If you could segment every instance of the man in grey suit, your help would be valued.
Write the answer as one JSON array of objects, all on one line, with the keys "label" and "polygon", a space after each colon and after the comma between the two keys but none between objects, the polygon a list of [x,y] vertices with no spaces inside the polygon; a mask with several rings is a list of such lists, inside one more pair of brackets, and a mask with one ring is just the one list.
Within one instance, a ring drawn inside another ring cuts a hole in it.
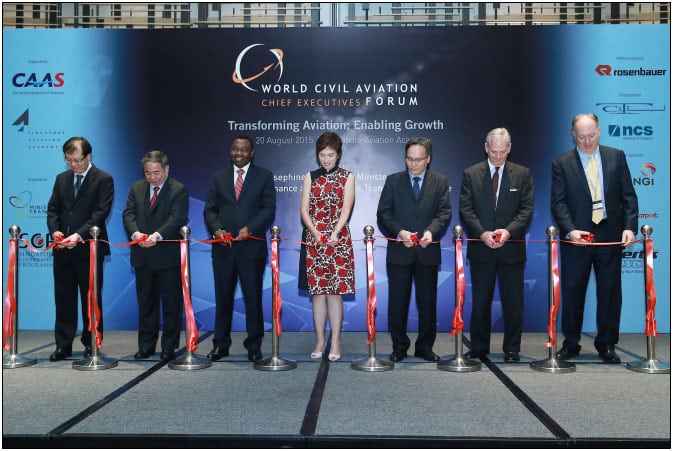
[{"label": "man in grey suit", "polygon": [[175,358],[175,350],[179,345],[183,300],[180,272],[181,264],[180,248],[178,241],[181,237],[178,230],[186,223],[189,204],[188,190],[186,186],[169,176],[168,158],[163,151],[154,150],[145,154],[141,162],[144,171],[145,179],[132,183],[123,215],[123,223],[128,236],[133,240],[143,240],[131,248],[131,263],[135,270],[139,320],[138,321],[138,352],[134,355],[134,359],[145,359],[154,354],[158,338],[160,301],[163,313],[163,331],[161,341],[161,360],[171,360]]},{"label": "man in grey suit", "polygon": [[208,356],[213,362],[229,355],[236,280],[240,282],[245,304],[247,337],[243,343],[248,352],[248,361],[262,361],[261,345],[264,333],[262,302],[263,276],[268,255],[266,233],[275,216],[276,194],[272,172],[253,164],[254,149],[252,139],[246,136],[234,137],[230,150],[231,164],[213,174],[205,203],[204,218],[208,229],[214,238],[221,239],[229,236],[237,241],[212,243],[212,257],[215,286],[216,308],[213,343],[214,347]]},{"label": "man in grey suit", "polygon": [[[586,292],[592,267],[596,280],[597,313],[596,317],[597,329],[594,346],[605,363],[620,364],[620,359],[615,352],[614,346],[618,342],[622,300],[621,279],[622,246],[631,246],[637,233],[638,221],[638,202],[624,152],[607,146],[599,145],[600,131],[597,115],[591,113],[576,115],[572,121],[572,131],[576,147],[553,160],[552,167],[551,206],[554,217],[560,229],[561,251],[562,328],[565,338],[562,349],[556,354],[559,359],[570,359],[579,355]],[[592,233],[596,243],[619,243],[614,245],[583,246]],[[593,175],[590,166],[594,166]]]},{"label": "man in grey suit", "polygon": [[491,315],[493,294],[497,277],[503,312],[505,329],[503,347],[506,362],[520,361],[519,353],[523,326],[524,302],[524,268],[526,257],[525,233],[532,217],[534,204],[534,184],[529,168],[506,161],[511,149],[511,137],[506,128],[495,128],[486,135],[485,150],[488,159],[464,169],[460,194],[460,215],[470,241],[467,247],[467,257],[469,261],[472,285],[472,310],[470,324],[471,349],[466,355],[472,359],[490,354]]},{"label": "man in grey suit", "polygon": [[91,163],[92,146],[84,137],[72,137],[63,144],[64,159],[70,169],[59,174],[56,178],[51,196],[48,203],[47,220],[48,229],[54,241],[61,242],[53,251],[53,267],[56,311],[55,330],[56,349],[49,357],[50,361],[60,361],[72,355],[72,343],[77,329],[78,313],[77,300],[79,291],[81,304],[83,329],[81,341],[85,348],[84,357],[92,356],[92,338],[89,329],[88,303],[89,277],[89,243],[82,241],[90,238],[90,228],[96,226],[100,228],[98,258],[98,264],[101,269],[98,273],[98,304],[101,312],[97,330],[102,336],[103,328],[102,308],[103,260],[110,252],[105,221],[110,212],[114,196],[113,177]]},{"label": "man in grey suit", "polygon": [[406,333],[412,281],[415,285],[416,302],[419,316],[418,335],[415,344],[414,356],[430,361],[438,361],[439,357],[432,349],[436,337],[437,321],[436,316],[438,272],[441,261],[441,248],[439,242],[448,227],[451,216],[448,184],[445,177],[428,169],[432,156],[432,144],[425,138],[413,138],[405,144],[406,170],[387,176],[378,204],[377,215],[379,224],[388,236],[398,241],[388,241],[386,261],[388,281],[388,325],[393,344],[392,361],[397,362],[404,360],[411,341]]}]

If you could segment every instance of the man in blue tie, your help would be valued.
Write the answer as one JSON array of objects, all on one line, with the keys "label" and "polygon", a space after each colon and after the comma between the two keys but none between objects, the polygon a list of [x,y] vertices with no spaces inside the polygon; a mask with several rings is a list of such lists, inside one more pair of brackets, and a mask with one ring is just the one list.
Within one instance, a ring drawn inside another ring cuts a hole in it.
[{"label": "man in blue tie", "polygon": [[412,138],[405,146],[406,170],[387,176],[378,205],[377,218],[382,230],[397,241],[388,241],[386,263],[388,279],[388,326],[393,344],[392,361],[397,362],[404,360],[411,342],[406,332],[412,282],[415,283],[416,303],[419,316],[418,335],[415,344],[414,356],[430,361],[438,361],[439,357],[432,350],[436,336],[436,314],[438,271],[441,263],[441,250],[439,242],[448,227],[451,216],[448,184],[445,177],[428,169],[432,156],[432,145],[427,138]]}]

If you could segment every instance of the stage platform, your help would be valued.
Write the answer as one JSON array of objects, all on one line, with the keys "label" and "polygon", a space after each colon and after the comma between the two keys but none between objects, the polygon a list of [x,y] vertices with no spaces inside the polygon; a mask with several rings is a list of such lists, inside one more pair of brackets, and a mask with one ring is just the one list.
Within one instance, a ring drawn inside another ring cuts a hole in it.
[{"label": "stage platform", "polygon": [[[77,338],[71,359],[52,363],[47,358],[54,349],[53,331],[19,331],[18,354],[35,356],[39,363],[28,367],[3,369],[3,447],[62,448],[252,448],[281,447],[310,448],[671,448],[671,374],[647,374],[628,370],[625,364],[646,359],[645,334],[622,334],[617,349],[622,365],[603,364],[593,348],[591,333],[582,337],[583,352],[575,361],[575,373],[544,373],[532,370],[529,362],[547,358],[546,333],[524,333],[520,363],[504,363],[501,349],[502,333],[493,334],[491,353],[477,372],[447,372],[432,363],[410,356],[386,372],[367,372],[352,370],[350,362],[367,357],[366,332],[345,332],[342,339],[342,359],[336,362],[310,360],[315,335],[311,332],[288,332],[280,337],[280,356],[297,361],[297,368],[285,371],[256,371],[242,345],[244,333],[234,333],[231,355],[207,368],[188,371],[174,370],[156,354],[153,359],[133,361],[137,340],[135,331],[106,331],[101,356],[118,359],[117,367],[94,371],[73,370],[73,362],[82,359],[82,347]],[[454,354],[455,337],[440,332],[434,349],[443,359]],[[656,341],[656,357],[670,365],[670,334],[662,334]],[[391,350],[389,334],[381,331],[376,339],[377,357],[387,359]],[[201,333],[197,355],[205,357],[212,347],[210,331]],[[271,356],[271,333],[266,333],[263,349],[265,358]],[[469,350],[469,333],[465,335],[464,349]]]}]

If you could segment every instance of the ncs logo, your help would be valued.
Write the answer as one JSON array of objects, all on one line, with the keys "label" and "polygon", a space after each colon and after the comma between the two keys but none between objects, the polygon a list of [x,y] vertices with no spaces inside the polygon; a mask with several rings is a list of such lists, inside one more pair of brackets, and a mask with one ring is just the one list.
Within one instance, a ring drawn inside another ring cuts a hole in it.
[{"label": "ncs logo", "polygon": [[653,136],[653,127],[648,125],[644,126],[631,126],[609,125],[608,128],[609,135],[612,137],[628,137]]},{"label": "ncs logo", "polygon": [[13,76],[12,81],[13,85],[18,88],[27,88],[31,87],[40,88],[44,87],[55,88],[63,87],[65,83],[64,76],[64,72],[59,72],[54,74],[48,73],[39,76],[35,73],[25,74],[27,73],[18,73]]}]

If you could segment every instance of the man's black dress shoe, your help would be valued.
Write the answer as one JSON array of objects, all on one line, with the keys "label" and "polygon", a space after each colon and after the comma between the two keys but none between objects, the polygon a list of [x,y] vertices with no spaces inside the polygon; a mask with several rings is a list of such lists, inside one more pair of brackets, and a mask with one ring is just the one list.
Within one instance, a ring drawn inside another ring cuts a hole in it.
[{"label": "man's black dress shoe", "polygon": [[420,351],[415,351],[414,356],[423,359],[427,361],[436,362],[440,361],[440,357],[432,351],[430,350],[424,350]]},{"label": "man's black dress shoe", "polygon": [[505,355],[504,361],[508,363],[520,361],[520,357],[518,352],[506,352]]},{"label": "man's black dress shoe", "polygon": [[260,351],[249,351],[248,354],[248,361],[254,362],[259,361],[261,361],[263,358],[262,352]]},{"label": "man's black dress shoe", "polygon": [[220,359],[229,355],[229,350],[226,348],[218,347],[214,347],[211,352],[206,357],[212,361],[216,361]]},{"label": "man's black dress shoe", "polygon": [[407,354],[405,353],[407,352],[392,352],[390,356],[390,360],[394,362],[399,362],[403,361]]},{"label": "man's black dress shoe", "polygon": [[566,347],[562,347],[562,349],[561,350],[557,352],[556,357],[561,360],[568,360],[576,357],[580,354],[579,350],[575,351],[573,351]]},{"label": "man's black dress shoe", "polygon": [[72,353],[71,349],[63,348],[57,348],[49,357],[50,362],[51,361],[59,361],[64,359],[72,355]]},{"label": "man's black dress shoe", "polygon": [[603,352],[599,352],[599,356],[604,362],[612,364],[617,364],[621,363],[619,356],[617,356],[614,350],[614,348],[609,348]]},{"label": "man's black dress shoe", "polygon": [[170,349],[164,349],[166,350],[162,350],[160,357],[161,360],[171,360],[175,359],[176,355],[174,350]]},{"label": "man's black dress shoe", "polygon": [[91,357],[92,355],[92,349],[90,346],[86,346],[83,353],[83,357],[86,358]]},{"label": "man's black dress shoe", "polygon": [[464,353],[464,357],[470,359],[478,359],[486,355],[484,354],[478,353],[474,351],[471,350]]},{"label": "man's black dress shoe", "polygon": [[151,356],[155,353],[155,351],[151,349],[140,349],[135,354],[133,359],[137,360],[145,359]]}]

